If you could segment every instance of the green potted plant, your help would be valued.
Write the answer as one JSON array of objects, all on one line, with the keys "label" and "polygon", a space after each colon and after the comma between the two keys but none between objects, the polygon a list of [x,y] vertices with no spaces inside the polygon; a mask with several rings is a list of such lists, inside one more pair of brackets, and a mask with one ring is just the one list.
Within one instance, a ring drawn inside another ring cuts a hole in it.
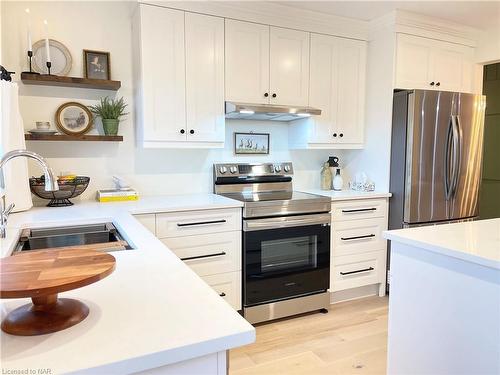
[{"label": "green potted plant", "polygon": [[103,128],[105,135],[117,135],[119,122],[121,117],[128,114],[124,111],[128,104],[125,104],[123,97],[119,99],[111,99],[107,97],[101,98],[101,99],[99,104],[89,107],[94,114],[102,119]]}]

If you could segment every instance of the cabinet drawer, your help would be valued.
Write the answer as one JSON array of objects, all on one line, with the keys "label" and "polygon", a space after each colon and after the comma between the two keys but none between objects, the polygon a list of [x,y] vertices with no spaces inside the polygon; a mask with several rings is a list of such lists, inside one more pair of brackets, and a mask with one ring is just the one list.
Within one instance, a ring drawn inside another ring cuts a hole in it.
[{"label": "cabinet drawer", "polygon": [[156,234],[156,215],[154,214],[140,214],[138,215],[134,215],[135,218],[147,229],[151,232],[151,233]]},{"label": "cabinet drawer", "polygon": [[332,207],[332,219],[334,222],[339,221],[356,220],[360,219],[381,218],[385,217],[387,214],[387,204],[386,199],[367,199],[363,200],[356,200],[333,202]]},{"label": "cabinet drawer", "polygon": [[351,256],[346,256],[336,257],[332,260],[333,264],[331,275],[331,290],[336,291],[358,287],[372,284],[385,282],[384,274],[385,266],[385,250]]},{"label": "cabinet drawer", "polygon": [[202,234],[215,233],[241,230],[241,209],[238,208],[234,209],[206,210],[167,213],[157,214],[156,219],[156,234],[159,239],[173,237],[190,236]]},{"label": "cabinet drawer", "polygon": [[233,272],[201,277],[209,286],[210,286],[236,310],[241,310],[241,271]]},{"label": "cabinet drawer", "polygon": [[190,237],[181,237],[162,239],[161,241],[192,269],[199,275],[203,276],[236,271],[241,269],[241,232],[234,231],[221,234],[209,234]]},{"label": "cabinet drawer", "polygon": [[350,221],[334,223],[332,233],[332,256],[338,256],[354,254],[384,249],[386,245],[386,241],[382,237],[382,232],[386,227],[385,219],[365,219],[351,222]]}]

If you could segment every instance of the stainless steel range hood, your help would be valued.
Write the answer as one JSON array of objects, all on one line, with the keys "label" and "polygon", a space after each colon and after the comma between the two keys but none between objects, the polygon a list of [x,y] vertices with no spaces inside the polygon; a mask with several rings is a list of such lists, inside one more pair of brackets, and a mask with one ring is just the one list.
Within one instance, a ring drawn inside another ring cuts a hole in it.
[{"label": "stainless steel range hood", "polygon": [[261,104],[254,104],[231,102],[225,102],[225,117],[229,119],[265,120],[270,121],[280,121],[287,122],[305,118],[314,115],[320,115],[322,110],[305,106],[285,106]]}]

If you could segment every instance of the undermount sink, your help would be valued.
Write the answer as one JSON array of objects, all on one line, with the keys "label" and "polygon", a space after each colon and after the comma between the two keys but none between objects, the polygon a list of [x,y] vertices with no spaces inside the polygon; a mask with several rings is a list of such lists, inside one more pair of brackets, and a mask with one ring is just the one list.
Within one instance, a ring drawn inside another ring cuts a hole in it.
[{"label": "undermount sink", "polygon": [[113,224],[109,223],[53,227],[30,229],[24,229],[16,246],[12,254],[28,251],[66,247],[71,248],[80,247],[93,249],[106,252],[133,249]]}]

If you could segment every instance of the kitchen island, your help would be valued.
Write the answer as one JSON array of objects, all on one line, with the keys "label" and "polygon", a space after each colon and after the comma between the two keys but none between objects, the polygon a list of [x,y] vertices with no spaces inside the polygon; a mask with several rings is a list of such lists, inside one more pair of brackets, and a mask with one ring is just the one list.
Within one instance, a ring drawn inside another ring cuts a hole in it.
[{"label": "kitchen island", "polygon": [[[182,373],[226,374],[227,370],[226,351],[255,341],[255,329],[172,252],[132,216],[145,212],[173,212],[189,210],[232,209],[242,207],[240,202],[211,194],[200,194],[144,198],[136,202],[110,203],[82,202],[70,207],[58,208],[34,208],[26,212],[10,215],[6,239],[1,240],[1,256],[9,256],[18,240],[21,229],[28,228],[84,224],[111,221],[133,246],[133,250],[115,251],[116,269],[110,276],[92,285],[63,293],[59,296],[79,299],[90,308],[90,315],[79,324],[55,333],[30,337],[14,336],[2,332],[0,338],[0,360],[3,374],[34,370],[38,373],[53,374],[67,373],[120,374],[141,372],[169,374]],[[18,306],[28,303],[29,299],[2,300],[1,318]]]},{"label": "kitchen island", "polygon": [[500,374],[500,219],[486,220],[388,231],[383,234],[391,242],[391,264],[388,341],[388,374]]}]

